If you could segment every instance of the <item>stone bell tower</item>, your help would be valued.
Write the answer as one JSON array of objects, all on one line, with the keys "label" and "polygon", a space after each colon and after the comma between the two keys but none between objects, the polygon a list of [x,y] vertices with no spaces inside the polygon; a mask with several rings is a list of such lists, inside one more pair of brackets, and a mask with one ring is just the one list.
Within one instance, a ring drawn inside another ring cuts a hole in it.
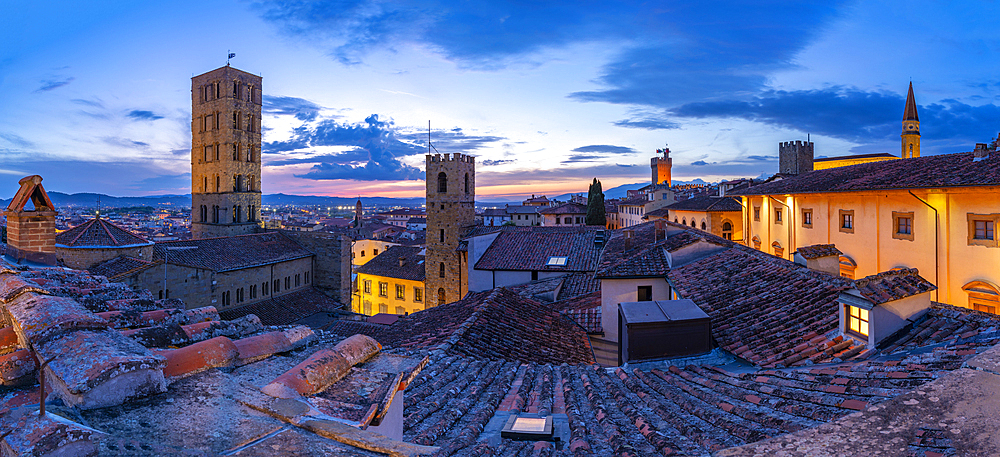
[{"label": "stone bell tower", "polygon": [[192,78],[192,233],[194,238],[230,236],[257,232],[260,227],[261,185],[261,120],[262,104],[261,77],[231,67],[228,65]]},{"label": "stone bell tower", "polygon": [[425,268],[425,302],[427,307],[453,302],[462,299],[468,291],[467,271],[463,268],[463,253],[457,251],[459,240],[465,229],[475,224],[475,168],[474,157],[457,153],[426,155],[426,206],[427,220]]},{"label": "stone bell tower", "polygon": [[901,154],[901,158],[911,158],[920,157],[920,143],[919,122],[912,84],[910,81],[908,92],[902,123],[901,143],[902,149]]}]

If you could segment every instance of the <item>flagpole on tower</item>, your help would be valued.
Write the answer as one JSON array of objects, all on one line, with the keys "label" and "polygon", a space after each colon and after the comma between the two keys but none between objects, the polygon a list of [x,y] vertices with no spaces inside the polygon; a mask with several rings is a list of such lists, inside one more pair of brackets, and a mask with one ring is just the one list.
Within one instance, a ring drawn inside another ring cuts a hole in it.
[{"label": "flagpole on tower", "polygon": [[228,55],[227,60],[227,66],[231,65],[230,64],[230,59],[234,58],[236,55],[236,54],[228,50],[227,51]]}]

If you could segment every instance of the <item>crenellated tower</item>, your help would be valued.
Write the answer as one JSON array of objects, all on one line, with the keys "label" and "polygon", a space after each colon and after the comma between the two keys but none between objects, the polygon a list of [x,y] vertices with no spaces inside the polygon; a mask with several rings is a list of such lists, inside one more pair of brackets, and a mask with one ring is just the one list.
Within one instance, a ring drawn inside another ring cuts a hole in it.
[{"label": "crenellated tower", "polygon": [[230,236],[257,232],[260,226],[261,186],[261,118],[262,106],[261,77],[231,67],[228,65],[192,78],[192,148],[191,153],[192,175],[192,233],[194,238]]},{"label": "crenellated tower", "polygon": [[472,156],[456,153],[426,155],[426,204],[427,222],[425,268],[425,305],[429,307],[461,300],[468,291],[468,278],[464,266],[463,252],[458,252],[460,238],[467,228],[475,224],[475,162]]},{"label": "crenellated tower", "polygon": [[902,123],[901,144],[901,158],[911,158],[920,157],[920,143],[919,122],[913,89],[912,82],[910,82]]},{"label": "crenellated tower", "polygon": [[663,150],[657,149],[657,154],[662,153],[664,157],[655,157],[651,159],[652,185],[665,184],[669,187],[671,184],[671,179],[672,159],[669,157],[670,149],[665,147]]}]

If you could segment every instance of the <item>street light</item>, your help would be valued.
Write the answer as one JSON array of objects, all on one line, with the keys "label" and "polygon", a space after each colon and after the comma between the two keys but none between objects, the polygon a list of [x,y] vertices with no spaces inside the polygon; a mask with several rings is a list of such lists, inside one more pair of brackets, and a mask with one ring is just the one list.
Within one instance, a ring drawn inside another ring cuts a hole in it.
[{"label": "street light", "polygon": [[163,297],[164,299],[168,298],[167,279],[167,271],[168,257],[169,251],[188,250],[197,249],[197,246],[188,246],[168,247],[164,247],[165,252],[164,257],[164,268],[163,291]]}]

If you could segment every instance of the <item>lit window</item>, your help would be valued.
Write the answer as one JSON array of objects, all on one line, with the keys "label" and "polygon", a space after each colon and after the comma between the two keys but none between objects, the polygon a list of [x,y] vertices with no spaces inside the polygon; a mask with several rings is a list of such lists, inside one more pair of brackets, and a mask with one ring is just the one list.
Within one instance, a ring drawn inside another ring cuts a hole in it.
[{"label": "lit window", "polygon": [[414,302],[422,302],[423,289],[419,287],[414,287]]},{"label": "lit window", "polygon": [[996,314],[998,308],[1000,308],[1000,289],[995,284],[984,281],[974,281],[965,285],[962,289],[967,292],[969,308],[979,311]]},{"label": "lit window", "polygon": [[755,205],[753,215],[754,213],[754,221],[760,221],[760,207],[756,207]]},{"label": "lit window", "polygon": [[388,307],[386,304],[382,303],[380,303],[379,306],[379,313],[388,313]]},{"label": "lit window", "polygon": [[372,287],[372,281],[370,280],[364,280],[364,293],[367,294],[371,294]]},{"label": "lit window", "polygon": [[549,258],[546,265],[549,266],[565,266],[567,263],[568,257],[558,257],[554,256]]},{"label": "lit window", "polygon": [[724,239],[729,240],[733,240],[733,226],[731,222],[727,221],[723,223],[722,230],[722,234]]},{"label": "lit window", "polygon": [[402,300],[405,299],[405,286],[401,285],[396,285],[395,290],[396,288],[396,299]]},{"label": "lit window", "polygon": [[847,306],[847,330],[851,332],[867,338],[869,334],[869,311],[864,309],[852,306]]},{"label": "lit window", "polygon": [[385,282],[379,282],[379,296],[384,297],[388,297],[388,284]]},{"label": "lit window", "polygon": [[775,218],[775,223],[781,223],[782,221],[782,209],[780,208],[776,208],[775,211],[775,215],[774,220]]}]

